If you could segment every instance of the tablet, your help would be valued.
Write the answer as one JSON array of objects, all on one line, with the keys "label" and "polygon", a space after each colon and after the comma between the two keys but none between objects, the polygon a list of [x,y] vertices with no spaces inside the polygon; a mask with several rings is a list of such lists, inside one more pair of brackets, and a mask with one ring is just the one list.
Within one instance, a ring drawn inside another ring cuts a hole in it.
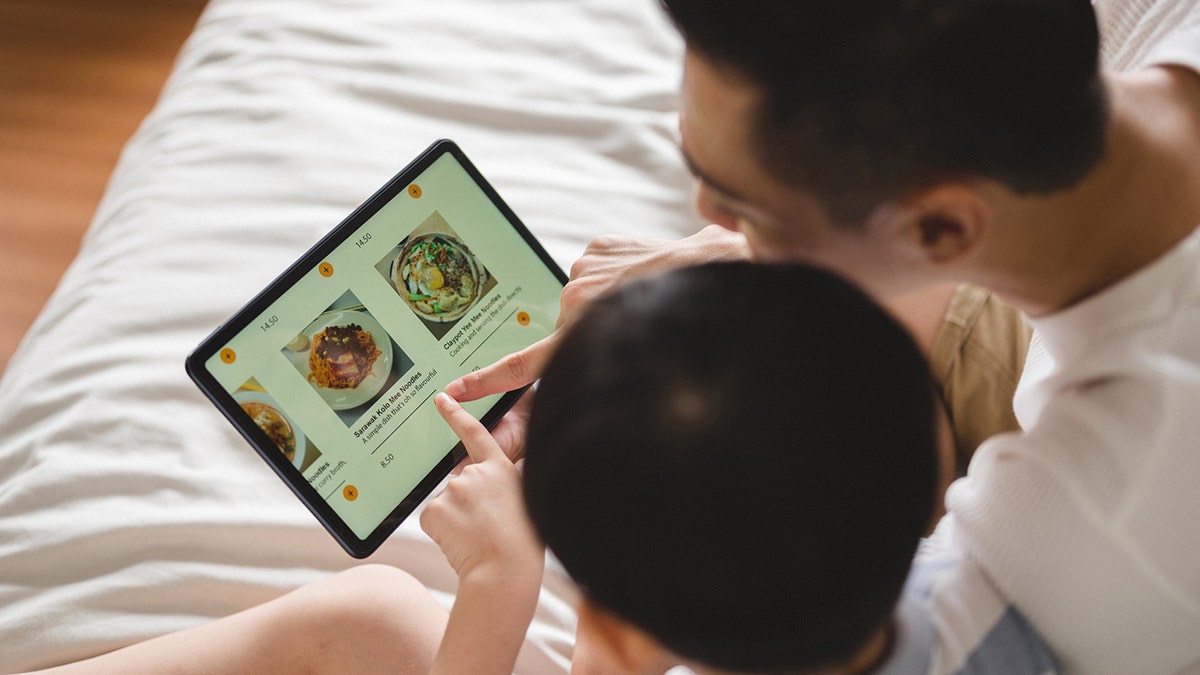
[{"label": "tablet", "polygon": [[[464,448],[434,408],[433,396],[452,380],[529,345],[553,332],[566,276],[453,141],[442,140],[433,144],[198,346],[186,361],[187,373],[350,555],[361,558],[370,555],[465,456]],[[522,394],[522,390],[464,404],[490,429]]]}]

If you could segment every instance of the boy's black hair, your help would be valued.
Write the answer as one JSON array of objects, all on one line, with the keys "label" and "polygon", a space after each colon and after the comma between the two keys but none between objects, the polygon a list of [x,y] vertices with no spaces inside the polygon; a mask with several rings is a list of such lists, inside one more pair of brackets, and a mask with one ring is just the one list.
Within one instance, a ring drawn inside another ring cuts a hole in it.
[{"label": "boy's black hair", "polygon": [[1074,185],[1102,154],[1109,110],[1098,66],[1099,34],[1090,0],[661,0],[691,49],[759,86],[764,93],[752,131],[754,151],[766,168],[785,182],[812,191],[825,202],[835,220],[852,227],[880,203],[941,181],[978,176],[999,180],[1021,194],[1044,194]]},{"label": "boy's black hair", "polygon": [[918,540],[932,518],[937,480],[933,401],[926,363],[908,334],[860,291],[828,273],[801,266],[725,263],[675,271],[661,278],[635,282],[596,302],[568,332],[540,381],[528,429],[524,489],[529,513],[540,535],[592,601],[646,631],[675,653],[715,667],[755,672],[782,672],[843,662],[889,622]]}]

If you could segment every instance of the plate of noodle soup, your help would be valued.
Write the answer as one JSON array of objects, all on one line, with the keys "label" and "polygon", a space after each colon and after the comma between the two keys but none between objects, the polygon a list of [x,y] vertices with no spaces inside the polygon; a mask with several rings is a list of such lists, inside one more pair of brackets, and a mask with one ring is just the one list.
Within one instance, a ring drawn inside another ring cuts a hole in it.
[{"label": "plate of noodle soup", "polygon": [[434,322],[451,322],[461,317],[478,298],[485,279],[481,278],[480,268],[467,247],[455,237],[447,233],[431,232],[414,236],[405,243],[393,266],[393,284],[408,306],[423,319]]},{"label": "plate of noodle soup", "polygon": [[306,440],[302,430],[292,422],[290,418],[280,410],[277,403],[270,397],[264,393],[252,390],[242,390],[235,393],[234,397],[242,409],[285,457],[291,463],[299,470],[302,466],[306,451]]}]

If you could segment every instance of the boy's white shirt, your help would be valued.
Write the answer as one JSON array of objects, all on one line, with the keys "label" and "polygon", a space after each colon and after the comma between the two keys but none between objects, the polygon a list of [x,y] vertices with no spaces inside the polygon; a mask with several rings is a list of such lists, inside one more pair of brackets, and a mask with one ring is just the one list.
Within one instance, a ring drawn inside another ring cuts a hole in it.
[{"label": "boy's white shirt", "polygon": [[[1101,60],[1106,68],[1118,71],[1133,70],[1150,64],[1179,62],[1184,65],[1195,65],[1196,51],[1194,44],[1189,47],[1184,40],[1176,41],[1174,37],[1200,27],[1200,16],[1195,3],[1185,0],[1093,0],[1101,32]],[[1181,50],[1182,54],[1174,56],[1160,52],[1168,44],[1170,51]]]}]

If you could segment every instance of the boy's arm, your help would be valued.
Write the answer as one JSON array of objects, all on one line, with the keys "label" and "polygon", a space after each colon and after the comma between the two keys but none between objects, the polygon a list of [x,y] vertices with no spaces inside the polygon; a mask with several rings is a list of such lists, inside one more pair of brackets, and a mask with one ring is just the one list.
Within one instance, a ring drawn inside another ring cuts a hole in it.
[{"label": "boy's arm", "polygon": [[449,481],[444,491],[427,505],[420,518],[423,529],[438,543],[459,576],[459,589],[432,672],[437,674],[480,673],[511,673],[536,606],[544,565],[544,550],[526,516],[521,496],[519,472],[482,425],[446,394],[439,394],[434,401],[439,411],[463,441],[473,463]]},{"label": "boy's arm", "polygon": [[456,675],[464,673],[494,673],[506,675],[511,674],[536,605],[540,583],[534,584],[532,588],[501,573],[480,573],[476,572],[461,578],[456,600],[450,614],[448,625],[431,672],[437,675]]}]

